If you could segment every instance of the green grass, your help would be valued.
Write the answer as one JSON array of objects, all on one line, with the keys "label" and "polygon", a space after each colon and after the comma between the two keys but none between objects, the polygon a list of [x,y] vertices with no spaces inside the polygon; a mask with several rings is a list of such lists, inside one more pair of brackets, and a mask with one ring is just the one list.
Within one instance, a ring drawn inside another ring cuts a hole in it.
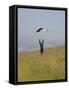
[{"label": "green grass", "polygon": [[65,58],[64,60],[65,56],[65,51],[63,50],[65,50],[64,46],[59,46],[61,47],[49,48],[44,50],[44,53],[41,57],[40,52],[41,51],[37,51],[23,52],[19,52],[18,55],[18,82],[32,81],[43,80],[56,80],[65,79]]}]

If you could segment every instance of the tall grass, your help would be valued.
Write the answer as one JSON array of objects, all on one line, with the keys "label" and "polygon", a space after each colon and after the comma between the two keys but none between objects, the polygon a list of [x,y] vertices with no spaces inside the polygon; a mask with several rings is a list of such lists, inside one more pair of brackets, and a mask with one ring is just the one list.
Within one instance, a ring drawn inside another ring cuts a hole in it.
[{"label": "tall grass", "polygon": [[54,80],[65,79],[65,53],[64,49],[65,50],[64,46],[60,46],[60,47],[51,48],[45,49],[43,54],[41,57],[40,51],[36,51],[24,52],[19,52],[18,55],[18,82],[29,81],[44,80]]}]

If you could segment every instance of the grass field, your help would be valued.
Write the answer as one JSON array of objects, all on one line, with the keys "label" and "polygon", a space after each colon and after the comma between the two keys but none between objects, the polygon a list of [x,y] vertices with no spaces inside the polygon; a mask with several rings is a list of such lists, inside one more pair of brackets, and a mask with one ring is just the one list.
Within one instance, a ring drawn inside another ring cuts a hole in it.
[{"label": "grass field", "polygon": [[19,52],[18,55],[18,82],[32,81],[41,80],[54,80],[65,79],[65,53],[64,49],[65,50],[64,46],[58,46],[60,47],[49,48],[44,50],[44,53],[41,57],[40,52],[41,51],[37,51],[23,52]]}]

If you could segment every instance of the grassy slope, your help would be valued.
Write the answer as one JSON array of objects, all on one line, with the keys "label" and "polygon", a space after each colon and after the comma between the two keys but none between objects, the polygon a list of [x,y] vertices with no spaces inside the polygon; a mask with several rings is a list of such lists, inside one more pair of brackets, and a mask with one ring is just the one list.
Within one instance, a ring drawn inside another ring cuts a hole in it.
[{"label": "grassy slope", "polygon": [[22,52],[18,53],[18,80],[19,82],[24,81],[29,81],[44,80],[55,80],[64,79],[65,77],[65,60],[64,62],[65,55],[64,50],[64,46],[60,46],[60,47],[51,48],[47,49],[44,50],[44,54],[41,56],[39,51],[24,52]]}]

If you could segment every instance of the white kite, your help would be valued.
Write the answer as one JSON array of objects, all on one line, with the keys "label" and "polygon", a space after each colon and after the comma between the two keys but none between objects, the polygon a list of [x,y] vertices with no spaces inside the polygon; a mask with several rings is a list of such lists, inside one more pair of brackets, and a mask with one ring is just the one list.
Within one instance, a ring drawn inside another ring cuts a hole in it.
[{"label": "white kite", "polygon": [[38,28],[36,32],[44,31],[48,31],[48,30],[43,28],[39,28],[39,30]]}]

